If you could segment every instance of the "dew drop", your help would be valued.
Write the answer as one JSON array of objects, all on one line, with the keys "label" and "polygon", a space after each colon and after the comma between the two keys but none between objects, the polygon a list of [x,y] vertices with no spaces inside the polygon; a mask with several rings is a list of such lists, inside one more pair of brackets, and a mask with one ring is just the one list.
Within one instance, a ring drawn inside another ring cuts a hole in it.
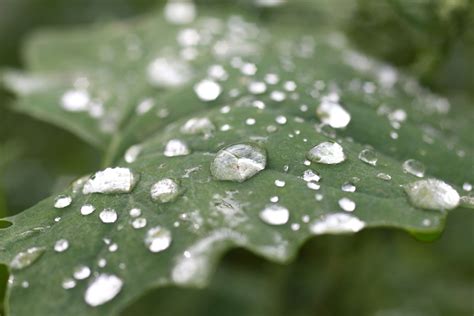
[{"label": "dew drop", "polygon": [[221,86],[216,82],[212,80],[206,79],[204,79],[196,84],[194,87],[194,90],[199,99],[206,102],[212,101],[216,100],[219,96],[221,94],[222,90]]},{"label": "dew drop", "polygon": [[83,188],[83,194],[100,193],[106,194],[117,193],[128,193],[132,191],[134,187],[138,180],[138,176],[133,174],[131,170],[127,168],[115,167],[117,168],[108,168],[102,171],[96,172],[92,177],[88,179]]},{"label": "dew drop", "polygon": [[469,192],[472,190],[472,184],[466,182],[466,183],[463,184],[463,189],[464,191]]},{"label": "dew drop", "polygon": [[342,146],[337,143],[333,142],[322,142],[310,150],[307,155],[308,159],[314,162],[325,164],[338,164],[342,162],[346,159]]},{"label": "dew drop", "polygon": [[345,213],[335,213],[331,214],[327,214],[322,216],[318,219],[311,223],[310,228],[311,232],[317,235],[329,233],[330,234],[337,234],[346,233],[357,232],[365,227],[365,223],[356,217],[352,215]]},{"label": "dew drop", "polygon": [[404,162],[402,167],[404,172],[408,173],[420,178],[424,176],[425,172],[425,166],[420,162],[416,160],[412,159],[409,159]]},{"label": "dew drop", "polygon": [[171,233],[169,230],[160,226],[156,226],[148,230],[145,237],[144,242],[146,246],[151,252],[155,253],[163,251],[167,249],[170,245],[172,240]]},{"label": "dew drop", "polygon": [[272,225],[282,225],[287,223],[289,219],[289,210],[286,208],[280,205],[276,204],[268,204],[259,214],[260,219],[266,223]]},{"label": "dew drop", "polygon": [[341,190],[345,192],[354,192],[356,191],[356,187],[353,183],[349,182],[344,183],[341,187]]},{"label": "dew drop", "polygon": [[286,93],[282,91],[276,90],[274,91],[272,91],[270,95],[270,99],[276,102],[281,102],[285,100],[286,98]]},{"label": "dew drop", "polygon": [[69,244],[68,240],[64,239],[57,240],[54,246],[54,249],[55,251],[60,253],[65,251],[69,248]]},{"label": "dew drop", "polygon": [[389,181],[393,178],[388,174],[384,173],[378,173],[377,176],[377,178],[381,179],[385,181]]},{"label": "dew drop", "polygon": [[457,191],[451,186],[441,180],[433,179],[428,179],[424,180],[420,180],[403,186],[408,196],[411,203],[416,207],[435,210],[449,210],[457,207],[460,201],[460,197]]},{"label": "dew drop", "polygon": [[10,264],[10,268],[14,270],[20,270],[30,266],[32,264],[44,253],[45,249],[44,247],[32,247],[26,250],[27,251],[20,252],[11,260]]},{"label": "dew drop", "polygon": [[133,208],[129,211],[129,215],[134,218],[138,217],[140,216],[142,212],[141,213],[141,209],[137,208]]},{"label": "dew drop", "polygon": [[135,162],[139,155],[141,154],[142,150],[142,146],[140,145],[133,145],[125,152],[124,159],[127,163],[131,163]]},{"label": "dew drop", "polygon": [[262,94],[266,92],[267,88],[265,83],[260,81],[252,81],[254,82],[250,82],[248,86],[248,91],[253,94]]},{"label": "dew drop", "polygon": [[337,129],[341,128],[345,128],[349,123],[351,119],[351,115],[338,103],[338,97],[336,98],[332,95],[323,97],[321,102],[319,106],[316,111],[317,116],[320,118],[321,122],[330,126]]},{"label": "dew drop", "polygon": [[280,187],[278,188],[282,188],[285,187],[286,183],[284,180],[280,180],[278,179],[274,181],[275,186]]},{"label": "dew drop", "polygon": [[350,199],[344,197],[339,200],[338,203],[342,210],[349,212],[353,212],[354,211],[356,207],[356,203]]},{"label": "dew drop", "polygon": [[192,135],[199,134],[209,135],[215,130],[215,126],[214,125],[210,120],[210,119],[205,117],[203,118],[193,118],[189,119],[181,128],[180,131],[184,134]]},{"label": "dew drop", "polygon": [[118,217],[117,213],[114,209],[110,208],[106,208],[100,212],[99,216],[100,220],[104,223],[115,223]]},{"label": "dew drop", "polygon": [[80,210],[80,213],[85,216],[88,215],[92,214],[95,210],[95,207],[92,205],[90,204],[86,204],[82,206]]},{"label": "dew drop", "polygon": [[190,67],[187,63],[181,60],[172,58],[157,58],[148,65],[147,70],[148,80],[153,86],[158,87],[177,87],[182,85],[189,81],[192,75]]},{"label": "dew drop", "polygon": [[184,141],[177,139],[172,139],[167,142],[167,143],[164,150],[164,156],[168,157],[172,157],[190,155],[191,151],[188,146]]},{"label": "dew drop", "polygon": [[77,280],[83,280],[88,278],[91,274],[91,272],[90,268],[84,265],[80,265],[75,268],[73,272],[73,277]]},{"label": "dew drop", "polygon": [[364,149],[359,153],[358,158],[365,163],[374,166],[377,164],[377,160],[378,160],[376,153],[371,149],[365,148],[367,149]]},{"label": "dew drop", "polygon": [[152,186],[150,191],[151,197],[154,201],[161,203],[167,203],[176,200],[180,193],[180,188],[178,183],[172,179],[166,178],[157,182]]},{"label": "dew drop", "polygon": [[64,110],[71,112],[77,112],[88,111],[90,102],[90,97],[87,91],[81,90],[69,90],[64,93],[61,99],[61,105]]},{"label": "dew drop", "polygon": [[84,298],[86,303],[91,306],[98,306],[108,302],[114,298],[120,292],[123,285],[123,281],[118,277],[114,275],[105,274],[101,274],[93,280],[86,290]]},{"label": "dew drop", "polygon": [[235,144],[221,149],[216,155],[211,164],[210,170],[212,175],[218,180],[222,180],[242,182],[252,177],[261,171],[265,169],[267,156],[265,149],[259,146],[251,144]]},{"label": "dew drop", "polygon": [[319,174],[313,171],[313,170],[308,169],[304,171],[303,176],[303,180],[307,182],[313,181],[315,182],[319,182],[321,178]]},{"label": "dew drop", "polygon": [[147,222],[146,218],[144,218],[140,217],[142,218],[137,218],[132,221],[132,227],[135,229],[139,229],[144,228],[147,224]]},{"label": "dew drop", "polygon": [[62,283],[62,288],[67,290],[70,289],[74,288],[76,285],[76,281],[74,279],[70,278],[65,278]]},{"label": "dew drop", "polygon": [[70,196],[64,195],[60,195],[55,198],[54,207],[58,209],[61,209],[67,207],[72,204],[72,199]]}]

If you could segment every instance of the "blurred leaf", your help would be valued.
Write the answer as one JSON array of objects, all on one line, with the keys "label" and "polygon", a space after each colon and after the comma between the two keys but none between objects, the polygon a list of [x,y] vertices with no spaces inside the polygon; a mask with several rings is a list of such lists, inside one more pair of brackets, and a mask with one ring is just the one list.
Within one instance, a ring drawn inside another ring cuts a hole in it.
[{"label": "blurred leaf", "polygon": [[[167,285],[202,286],[207,283],[217,261],[228,250],[239,246],[276,262],[287,262],[294,257],[300,245],[317,231],[310,228],[330,214],[341,213],[338,200],[349,196],[357,205],[354,215],[343,214],[356,222],[363,221],[366,227],[398,227],[424,239],[433,239],[441,232],[447,212],[418,209],[409,204],[401,186],[417,179],[402,171],[402,161],[412,158],[423,161],[430,176],[440,177],[457,186],[474,180],[472,161],[473,142],[470,132],[472,113],[460,107],[451,109],[448,101],[426,91],[411,78],[352,50],[340,34],[329,33],[324,27],[307,32],[304,25],[286,25],[272,19],[258,22],[257,17],[242,17],[232,10],[230,15],[200,8],[201,17],[190,26],[171,26],[159,14],[132,21],[69,31],[51,31],[33,38],[27,49],[29,72],[23,74],[8,72],[4,81],[20,97],[15,109],[69,130],[106,152],[105,166],[130,167],[138,181],[133,191],[126,194],[84,194],[77,183],[62,193],[72,197],[72,204],[61,210],[53,208],[55,197],[49,198],[17,216],[7,218],[13,225],[0,231],[0,261],[9,264],[21,252],[38,246],[45,253],[28,268],[12,271],[13,281],[8,289],[10,312],[14,315],[44,314],[53,315],[115,315],[149,289]],[[266,169],[243,183],[217,181],[212,179],[209,166],[217,151],[228,145],[250,141],[266,149],[269,158]],[[84,302],[84,292],[101,273],[117,275],[125,284],[114,301],[94,308]],[[352,118],[347,128],[336,131],[323,126],[314,113],[317,106],[331,95],[348,110]],[[305,164],[307,152],[321,142],[335,140],[342,145],[348,159],[340,165]],[[180,184],[181,194],[173,203],[159,204],[150,198],[150,187],[163,178],[173,178]],[[273,196],[279,196],[278,203],[289,208],[291,221],[281,226],[271,226],[261,221],[258,215]],[[205,102],[195,94],[196,84],[216,71],[215,64],[222,66],[225,75],[210,88],[222,87],[223,91],[216,100]],[[143,243],[147,230],[158,225],[171,232],[172,245],[162,253],[151,253]],[[93,271],[90,282],[77,280],[75,288],[66,290],[60,285],[82,264]],[[192,152],[178,157],[166,157],[163,151],[168,141],[177,138],[185,142]],[[182,76],[184,81],[172,88],[154,88],[146,74],[155,59],[166,64],[152,74],[154,85]],[[206,117],[215,129],[194,132],[183,130],[189,119]],[[307,168],[319,172],[322,178],[318,192],[308,186],[301,176]],[[378,158],[376,167],[360,161],[357,155],[368,146],[372,147]],[[101,223],[99,215],[105,208],[113,208],[119,214],[116,223]],[[147,227],[139,229],[128,212],[133,208],[140,208]],[[136,161],[122,158],[127,148],[138,143],[141,149]],[[252,82],[266,80],[267,91],[259,95],[249,92]],[[71,249],[57,254],[52,248],[60,238],[68,240]],[[97,209],[92,215],[84,216],[78,210],[88,202]],[[355,193],[343,192],[340,187],[350,180],[358,187]],[[381,172],[391,175],[391,181],[384,181],[376,176]],[[98,263],[100,259],[107,259],[105,267]],[[315,199],[315,193],[320,193],[324,199]],[[361,228],[351,225],[349,231]]]}]

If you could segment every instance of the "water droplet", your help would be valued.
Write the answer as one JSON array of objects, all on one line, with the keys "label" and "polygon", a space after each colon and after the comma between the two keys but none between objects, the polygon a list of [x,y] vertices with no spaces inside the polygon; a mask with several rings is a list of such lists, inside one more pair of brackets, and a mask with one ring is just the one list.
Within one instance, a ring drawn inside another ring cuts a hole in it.
[{"label": "water droplet", "polygon": [[277,124],[283,125],[287,123],[287,118],[285,116],[281,115],[280,115],[278,116],[277,116],[275,120]]},{"label": "water droplet", "polygon": [[102,210],[99,215],[100,220],[104,223],[115,223],[118,217],[117,213],[114,209],[110,208],[105,208],[107,209]]},{"label": "water droplet", "polygon": [[123,285],[123,281],[115,275],[101,274],[93,280],[86,290],[84,298],[86,303],[91,306],[98,306],[108,302],[114,298],[120,292]]},{"label": "water droplet", "polygon": [[308,169],[304,171],[303,176],[303,180],[307,182],[313,181],[315,182],[319,182],[321,178],[319,174],[314,172],[313,170]]},{"label": "water droplet", "polygon": [[354,211],[356,207],[356,203],[350,199],[344,197],[339,200],[338,203],[342,210],[349,212],[353,212]]},{"label": "water droplet", "polygon": [[308,181],[310,182],[307,182],[307,187],[312,190],[319,190],[321,186],[316,182],[312,181]]},{"label": "water droplet", "polygon": [[169,230],[160,226],[156,226],[148,230],[146,234],[144,242],[146,246],[150,251],[155,253],[163,251],[167,249],[170,245],[172,240],[171,233]]},{"label": "water droplet", "polygon": [[345,192],[354,192],[356,191],[356,187],[353,183],[349,182],[344,183],[341,187],[341,190]]},{"label": "water droplet", "polygon": [[268,204],[259,214],[259,218],[260,216],[261,220],[268,224],[273,225],[282,225],[287,223],[289,219],[289,210],[286,208],[280,205],[276,204]]},{"label": "water droplet", "polygon": [[283,187],[287,184],[286,183],[284,180],[278,180],[278,179],[274,181],[275,186],[282,188]]},{"label": "water droplet", "polygon": [[449,210],[457,207],[460,201],[460,197],[457,191],[451,186],[441,180],[433,179],[428,179],[424,180],[420,180],[403,186],[408,196],[411,203],[416,207],[435,210]]},{"label": "water droplet", "polygon": [[345,213],[334,213],[332,214],[327,214],[322,216],[311,224],[310,228],[312,232],[317,235],[329,233],[330,234],[337,234],[346,233],[357,232],[365,227],[365,223],[356,217],[352,215]]},{"label": "water droplet", "polygon": [[466,182],[466,183],[463,184],[463,190],[467,192],[470,192],[472,190],[472,186],[471,184]]},{"label": "water droplet", "polygon": [[157,58],[148,65],[147,70],[148,79],[150,83],[154,86],[167,88],[168,87],[177,87],[182,85],[189,81],[192,75],[190,67],[187,63],[181,60],[173,58]]},{"label": "water droplet", "polygon": [[151,188],[150,192],[153,200],[162,203],[166,203],[174,201],[179,196],[180,192],[180,188],[178,183],[172,179],[166,178],[155,183]]},{"label": "water droplet", "polygon": [[70,196],[64,195],[60,195],[55,198],[54,207],[58,209],[61,209],[67,207],[72,203],[72,199]]},{"label": "water droplet", "polygon": [[345,128],[349,123],[351,119],[351,115],[338,103],[338,97],[336,98],[332,95],[323,97],[321,102],[319,106],[316,111],[316,113],[320,119],[322,123],[326,124],[336,129],[341,128]]},{"label": "water droplet", "polygon": [[204,117],[205,118],[192,118],[187,121],[180,129],[183,134],[195,135],[196,134],[202,134],[207,136],[211,134],[215,129],[214,125],[208,118]]},{"label": "water droplet", "polygon": [[106,194],[117,193],[128,193],[132,191],[139,178],[138,176],[133,174],[131,170],[127,168],[115,167],[117,168],[108,168],[102,171],[96,172],[84,185],[83,190],[83,194],[100,193]]},{"label": "water droplet", "polygon": [[164,150],[164,155],[167,157],[172,157],[190,155],[191,151],[188,146],[184,141],[177,139],[172,139],[167,142],[167,143]]},{"label": "water droplet", "polygon": [[266,158],[267,158],[265,149],[259,146],[251,144],[235,144],[222,149],[219,151],[211,164],[211,173],[217,180],[224,180],[242,182],[252,177],[261,171],[265,169],[266,163]]},{"label": "water droplet", "polygon": [[25,268],[31,265],[32,264],[44,253],[45,249],[44,247],[32,247],[26,250],[27,251],[20,252],[11,260],[10,264],[10,268],[14,270],[20,270]]},{"label": "water droplet", "polygon": [[285,100],[286,98],[286,93],[282,91],[276,90],[274,91],[272,91],[270,95],[270,99],[276,102],[281,102]]},{"label": "water droplet", "polygon": [[408,173],[420,178],[424,176],[425,171],[425,167],[422,163],[418,161],[413,159],[409,159],[404,162],[402,167],[404,172]]},{"label": "water droplet", "polygon": [[61,107],[67,111],[73,112],[77,112],[88,111],[90,102],[90,97],[87,91],[81,90],[69,90],[64,93],[61,99]]},{"label": "water droplet", "polygon": [[254,118],[247,118],[245,122],[246,125],[250,126],[255,125],[256,121]]},{"label": "water droplet", "polygon": [[332,142],[323,142],[312,148],[309,152],[307,156],[311,161],[324,164],[338,164],[342,162],[346,159],[343,149],[338,143]]},{"label": "water droplet", "polygon": [[57,240],[54,246],[54,250],[57,252],[62,252],[66,251],[69,247],[69,244],[68,240],[64,239]]},{"label": "water droplet", "polygon": [[392,179],[390,175],[385,173],[378,173],[377,176],[377,178],[381,179],[385,181],[390,181]]},{"label": "water droplet", "polygon": [[270,199],[271,202],[273,203],[277,203],[279,201],[279,197],[277,196],[272,196]]},{"label": "water droplet", "polygon": [[128,163],[134,163],[142,151],[142,146],[140,145],[133,145],[127,150],[124,156],[124,160]]},{"label": "water droplet", "polygon": [[75,268],[73,272],[73,277],[77,280],[83,280],[88,278],[91,274],[91,272],[90,268],[84,265],[80,265]]},{"label": "water droplet", "polygon": [[216,82],[208,79],[207,79],[201,81],[194,86],[194,90],[199,99],[206,102],[212,101],[216,100],[219,96],[221,94],[222,90],[221,86]]},{"label": "water droplet", "polygon": [[135,229],[139,229],[143,228],[147,225],[147,221],[146,218],[137,218],[132,221],[132,227]]},{"label": "water droplet", "polygon": [[81,214],[85,216],[88,215],[89,215],[95,211],[95,207],[93,205],[89,204],[86,204],[82,206],[80,210]]},{"label": "water droplet", "polygon": [[62,285],[63,289],[67,289],[66,290],[74,288],[76,285],[76,281],[74,279],[70,278],[65,278],[62,283]]},{"label": "water droplet", "polygon": [[371,149],[365,148],[367,149],[363,149],[359,154],[358,158],[362,161],[370,165],[375,166],[377,163],[378,158],[377,157],[376,152]]},{"label": "water droplet", "polygon": [[267,88],[265,83],[260,81],[254,81],[249,83],[248,88],[249,92],[253,94],[262,94],[266,92]]},{"label": "water droplet", "polygon": [[462,196],[460,200],[460,205],[463,207],[474,209],[474,196]]},{"label": "water droplet", "polygon": [[137,208],[133,208],[129,211],[129,215],[134,218],[138,217],[140,216],[142,212],[141,213],[141,209]]}]

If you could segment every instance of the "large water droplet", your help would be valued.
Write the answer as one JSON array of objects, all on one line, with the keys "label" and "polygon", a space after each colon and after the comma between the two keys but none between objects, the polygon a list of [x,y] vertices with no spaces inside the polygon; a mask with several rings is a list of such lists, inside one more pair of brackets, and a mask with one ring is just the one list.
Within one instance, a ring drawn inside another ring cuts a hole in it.
[{"label": "large water droplet", "polygon": [[286,208],[280,205],[276,204],[269,204],[260,212],[259,216],[261,220],[268,224],[273,225],[282,225],[287,223],[289,219],[289,210]]},{"label": "large water droplet", "polygon": [[54,207],[58,209],[61,209],[67,207],[72,203],[72,199],[70,196],[64,195],[60,195],[55,198]]},{"label": "large water droplet", "polygon": [[424,180],[421,180],[405,185],[404,188],[408,196],[410,201],[414,206],[427,209],[438,210],[447,210],[452,209],[458,206],[460,201],[460,197],[457,191],[451,186],[441,180],[433,179],[428,179]]},{"label": "large water droplet", "polygon": [[148,79],[151,84],[157,87],[175,87],[180,86],[184,84],[189,81],[192,75],[190,67],[187,63],[181,60],[172,58],[157,58],[148,65],[147,70]]},{"label": "large water droplet", "polygon": [[66,251],[69,247],[69,244],[68,240],[64,239],[57,240],[54,246],[54,250],[57,252],[62,252]]},{"label": "large water droplet", "polygon": [[363,149],[359,154],[358,158],[362,161],[370,165],[375,166],[377,162],[378,159],[376,153],[371,149],[365,148],[367,149]]},{"label": "large water droplet", "polygon": [[84,298],[86,303],[91,306],[98,306],[108,302],[114,298],[120,292],[123,285],[123,281],[118,277],[114,275],[105,274],[101,274],[93,280],[86,290]]},{"label": "large water droplet", "polygon": [[199,82],[194,86],[194,90],[199,99],[207,102],[216,100],[219,96],[221,94],[222,90],[221,86],[216,82],[212,80],[206,79]]},{"label": "large water droplet", "polygon": [[338,143],[332,142],[322,142],[310,150],[307,155],[307,158],[314,162],[325,164],[338,164],[342,162],[346,159],[343,149]]},{"label": "large water droplet", "polygon": [[164,152],[163,154],[167,157],[185,156],[191,153],[191,151],[187,144],[183,141],[178,139],[172,139],[167,142],[167,143],[165,147]]},{"label": "large water droplet", "polygon": [[132,191],[139,178],[137,175],[133,174],[131,170],[127,168],[115,167],[117,168],[108,168],[102,171],[95,173],[84,185],[83,190],[83,194],[100,193],[106,194],[115,193],[128,193]]},{"label": "large water droplet", "polygon": [[100,220],[104,223],[113,223],[117,220],[118,216],[116,211],[114,209],[110,208],[105,208],[107,209],[102,210],[99,215]]},{"label": "large water droplet", "polygon": [[326,124],[334,128],[345,128],[349,123],[351,119],[351,115],[338,103],[338,97],[336,98],[331,95],[322,98],[322,102],[317,109],[316,112],[322,123]]},{"label": "large water droplet", "polygon": [[14,270],[20,270],[25,268],[31,265],[32,264],[44,253],[45,249],[44,247],[32,247],[26,250],[27,251],[20,252],[11,260],[10,264],[10,268]]},{"label": "large water droplet", "polygon": [[180,188],[178,183],[172,179],[166,178],[159,181],[152,186],[150,192],[152,200],[162,203],[166,203],[174,201],[179,196],[180,192]]},{"label": "large water droplet", "polygon": [[259,146],[251,144],[235,144],[222,149],[219,151],[211,164],[210,172],[217,180],[224,180],[242,182],[248,179],[265,169],[267,156],[265,149]]},{"label": "large water droplet", "polygon": [[313,233],[318,235],[327,233],[332,234],[337,234],[346,233],[357,232],[365,227],[365,223],[354,216],[346,213],[335,213],[331,214],[327,214],[322,216],[311,224],[310,228]]},{"label": "large water droplet", "polygon": [[148,230],[145,237],[144,242],[146,246],[150,251],[155,253],[160,252],[166,250],[170,246],[172,239],[171,232],[167,229],[160,226],[156,226]]},{"label": "large water droplet", "polygon": [[413,159],[409,159],[404,162],[402,167],[404,172],[408,173],[420,178],[424,176],[425,171],[425,167],[422,163],[418,161]]}]

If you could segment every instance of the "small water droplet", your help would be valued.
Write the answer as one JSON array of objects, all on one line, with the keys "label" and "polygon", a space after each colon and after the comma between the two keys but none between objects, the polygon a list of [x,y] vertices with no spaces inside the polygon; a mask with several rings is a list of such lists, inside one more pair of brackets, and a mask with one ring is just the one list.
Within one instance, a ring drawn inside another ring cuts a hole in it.
[{"label": "small water droplet", "polygon": [[416,160],[412,159],[409,159],[404,162],[402,167],[404,172],[408,173],[420,178],[424,176],[425,172],[425,166],[420,162]]},{"label": "small water droplet", "polygon": [[89,110],[90,101],[90,97],[87,91],[83,90],[69,90],[64,93],[61,99],[61,105],[64,110],[71,112],[81,112]]},{"label": "small water droplet", "polygon": [[70,196],[64,195],[60,195],[55,198],[54,207],[58,209],[61,209],[67,207],[72,204],[72,199]]},{"label": "small water droplet", "polygon": [[467,192],[470,192],[472,190],[472,186],[471,184],[466,182],[466,183],[463,184],[463,190]]},{"label": "small water droplet", "polygon": [[356,191],[356,187],[353,183],[349,182],[344,183],[341,187],[341,190],[345,192],[354,192]]},{"label": "small water droplet", "polygon": [[206,136],[210,136],[215,129],[215,125],[211,122],[209,118],[203,117],[205,118],[192,118],[187,121],[181,128],[180,131],[184,134],[193,135],[198,134],[202,134]]},{"label": "small water droplet", "polygon": [[332,214],[327,214],[322,216],[311,224],[310,228],[312,232],[317,235],[329,233],[330,234],[337,234],[346,233],[357,232],[365,227],[365,223],[356,217],[352,215],[345,213],[334,213]]},{"label": "small water droplet", "polygon": [[100,212],[99,216],[100,220],[104,223],[115,223],[118,217],[117,213],[114,209],[110,208],[106,208]]},{"label": "small water droplet", "polygon": [[273,203],[277,203],[279,201],[279,197],[277,196],[272,196],[270,199],[271,202]]},{"label": "small water droplet", "polygon": [[133,174],[131,170],[127,168],[115,167],[117,168],[108,168],[102,171],[97,172],[91,177],[87,181],[83,187],[83,194],[100,193],[106,194],[117,193],[127,193],[131,192],[138,181],[139,177]]},{"label": "small water droplet", "polygon": [[342,146],[335,142],[322,142],[310,150],[307,155],[308,159],[314,162],[325,164],[338,164],[342,162],[346,159]]},{"label": "small water droplet", "polygon": [[62,283],[62,285],[63,289],[67,289],[66,290],[74,288],[76,285],[76,281],[74,279],[70,278],[65,278]]},{"label": "small water droplet", "polygon": [[378,158],[377,157],[376,153],[372,149],[366,148],[367,149],[363,149],[359,154],[358,158],[362,161],[370,165],[375,166],[376,166]]},{"label": "small water droplet", "polygon": [[282,225],[287,223],[289,219],[289,210],[286,208],[280,205],[276,204],[268,204],[259,214],[260,219],[266,223],[272,225]]},{"label": "small water droplet", "polygon": [[338,203],[342,210],[349,212],[353,212],[354,211],[356,207],[356,203],[350,199],[345,197],[339,200]]},{"label": "small water droplet", "polygon": [[316,111],[316,113],[320,119],[322,123],[326,124],[336,129],[341,128],[345,128],[349,123],[351,119],[351,115],[338,103],[339,97],[336,98],[332,93],[331,95],[323,97],[321,102],[319,106]]},{"label": "small water droplet", "polygon": [[167,249],[170,245],[172,241],[171,232],[167,229],[160,226],[156,226],[148,230],[145,237],[144,242],[146,246],[150,251],[155,253],[163,251]]},{"label": "small water droplet", "polygon": [[55,251],[60,253],[65,251],[69,248],[69,244],[68,240],[64,239],[57,240],[54,246],[54,249]]},{"label": "small water droplet", "polygon": [[416,207],[435,210],[449,210],[457,207],[460,201],[460,197],[457,191],[450,185],[440,180],[434,179],[428,179],[424,180],[420,180],[403,186],[408,196],[411,203]]},{"label": "small water droplet", "polygon": [[282,91],[276,90],[274,91],[272,91],[270,95],[270,99],[276,102],[281,102],[285,100],[286,98],[286,93]]},{"label": "small water droplet", "polygon": [[194,86],[194,90],[199,99],[206,102],[213,101],[217,99],[221,93],[222,91],[222,87],[216,82],[212,80],[206,79],[201,81]]},{"label": "small water droplet", "polygon": [[247,118],[245,122],[246,125],[251,126],[256,124],[256,120],[253,118]]},{"label": "small water droplet", "polygon": [[154,59],[148,66],[147,69],[148,80],[153,86],[166,88],[171,87],[177,87],[182,85],[188,82],[192,76],[192,73],[189,65],[185,62],[179,59],[173,58],[160,58],[162,57]]},{"label": "small water droplet", "polygon": [[76,267],[73,272],[73,277],[77,280],[82,280],[87,279],[91,274],[91,272],[90,268],[84,265],[80,265]]},{"label": "small water droplet", "polygon": [[44,247],[32,247],[26,250],[27,251],[20,252],[11,260],[10,264],[10,268],[14,270],[20,270],[25,268],[31,265],[32,264],[44,253],[45,249]]},{"label": "small water droplet", "polygon": [[142,212],[141,213],[141,209],[137,208],[133,208],[129,211],[129,215],[134,218],[138,217],[140,216]]},{"label": "small water droplet", "polygon": [[285,116],[281,115],[280,115],[278,116],[277,116],[275,120],[277,124],[283,125],[287,123],[287,118]]},{"label": "small water droplet", "polygon": [[280,188],[285,187],[286,183],[284,180],[280,180],[278,179],[274,181],[275,186],[280,187]]},{"label": "small water droplet", "polygon": [[191,23],[195,19],[196,15],[196,9],[195,4],[191,1],[168,1],[164,8],[164,15],[166,20],[170,23],[179,25]]},{"label": "small water droplet", "polygon": [[164,150],[164,156],[168,157],[172,157],[190,155],[191,151],[187,144],[183,141],[178,139],[172,139],[167,142],[167,143]]},{"label": "small water droplet", "polygon": [[266,92],[267,88],[266,84],[264,82],[258,81],[253,81],[249,83],[248,87],[248,91],[253,94],[262,94]]},{"label": "small water droplet", "polygon": [[221,149],[216,155],[210,167],[211,174],[218,180],[224,180],[242,182],[252,177],[261,171],[265,169],[266,163],[266,151],[262,147],[252,144],[235,144]]},{"label": "small water droplet", "polygon": [[377,178],[381,179],[385,181],[389,181],[393,178],[388,174],[384,173],[378,173],[377,176]]},{"label": "small water droplet", "polygon": [[146,218],[137,218],[132,221],[132,227],[135,229],[139,229],[143,228],[147,225],[147,221]]},{"label": "small water droplet", "polygon": [[180,192],[180,188],[178,183],[174,179],[165,178],[155,183],[151,188],[150,192],[152,200],[162,203],[166,203],[174,201],[179,196]]},{"label": "small water droplet", "polygon": [[105,274],[101,274],[93,280],[86,290],[84,298],[86,303],[91,306],[98,306],[108,302],[114,298],[120,292],[123,285],[123,281],[118,277],[114,275]]},{"label": "small water droplet", "polygon": [[95,211],[95,207],[93,205],[89,204],[86,204],[82,206],[80,210],[81,214],[85,216],[88,215],[89,215]]},{"label": "small water droplet", "polygon": [[133,145],[127,150],[124,156],[124,160],[128,163],[134,163],[142,151],[142,146],[140,145]]},{"label": "small water droplet", "polygon": [[321,178],[319,174],[313,171],[313,170],[308,169],[304,171],[303,176],[303,180],[307,182],[313,181],[315,182],[319,182]]}]

